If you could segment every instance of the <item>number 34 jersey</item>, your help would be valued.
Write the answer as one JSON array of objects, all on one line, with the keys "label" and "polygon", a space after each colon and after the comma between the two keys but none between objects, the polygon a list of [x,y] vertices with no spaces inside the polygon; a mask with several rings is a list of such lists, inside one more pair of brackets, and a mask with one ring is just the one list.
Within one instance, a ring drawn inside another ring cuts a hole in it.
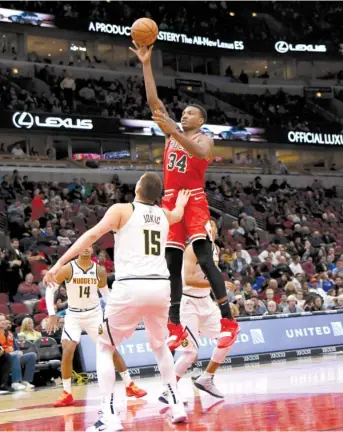
[{"label": "number 34 jersey", "polygon": [[98,284],[99,280],[97,272],[98,265],[92,262],[91,267],[86,271],[80,268],[75,260],[71,261],[72,271],[72,276],[69,281],[66,282],[66,286],[68,299],[68,307],[71,309],[90,309],[94,308],[100,304],[100,301],[98,293]]},{"label": "number 34 jersey", "polygon": [[[173,190],[188,189],[190,190],[204,188],[205,175],[210,159],[202,159],[195,157],[190,154],[172,137],[167,141],[164,153],[164,186],[165,192]],[[195,141],[203,134],[201,133],[197,133],[190,138]]]},{"label": "number 34 jersey", "polygon": [[121,280],[138,279],[161,278],[166,279],[170,277],[165,258],[165,250],[169,228],[169,223],[163,210],[158,206],[137,202],[132,203],[134,209],[130,218],[127,222],[115,235],[115,273],[117,281]]}]

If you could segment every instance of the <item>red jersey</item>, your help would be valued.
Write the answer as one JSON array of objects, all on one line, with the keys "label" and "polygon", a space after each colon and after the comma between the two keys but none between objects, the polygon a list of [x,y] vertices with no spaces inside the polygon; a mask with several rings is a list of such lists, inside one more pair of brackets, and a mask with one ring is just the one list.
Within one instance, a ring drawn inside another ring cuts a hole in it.
[{"label": "red jersey", "polygon": [[[205,180],[205,175],[210,159],[201,159],[191,155],[171,136],[166,143],[164,154],[164,187],[165,191],[186,189],[190,190],[204,188]],[[202,133],[197,133],[190,138],[195,141]]]}]

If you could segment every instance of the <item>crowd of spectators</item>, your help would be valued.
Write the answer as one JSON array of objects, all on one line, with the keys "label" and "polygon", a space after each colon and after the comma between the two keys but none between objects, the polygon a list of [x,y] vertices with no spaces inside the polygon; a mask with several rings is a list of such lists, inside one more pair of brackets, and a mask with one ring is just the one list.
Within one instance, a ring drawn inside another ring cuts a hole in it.
[{"label": "crowd of spectators", "polygon": [[[269,313],[312,311],[343,308],[343,237],[340,231],[340,225],[343,221],[342,203],[336,197],[335,188],[325,189],[319,180],[315,180],[304,190],[292,188],[285,179],[280,185],[276,179],[268,186],[262,184],[261,178],[257,177],[245,187],[227,175],[218,186],[213,180],[207,182],[206,187],[209,194],[217,198],[222,204],[226,202],[231,203],[237,210],[238,217],[229,230],[221,229],[220,241],[222,249],[219,266],[228,280],[235,280],[231,300],[239,305],[239,314],[245,316]],[[262,235],[255,218],[259,219],[265,229]]]}]

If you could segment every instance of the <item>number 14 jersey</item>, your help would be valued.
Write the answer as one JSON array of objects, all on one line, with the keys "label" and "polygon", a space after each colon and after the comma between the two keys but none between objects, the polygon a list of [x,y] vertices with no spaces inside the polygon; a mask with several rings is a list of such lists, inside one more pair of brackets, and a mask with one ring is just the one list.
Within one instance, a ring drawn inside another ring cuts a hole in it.
[{"label": "number 14 jersey", "polygon": [[[195,157],[190,154],[171,136],[166,143],[164,154],[164,188],[166,193],[172,190],[190,189],[189,190],[204,188],[205,175],[210,159],[202,159]],[[195,141],[202,135],[201,131],[190,138]]]},{"label": "number 14 jersey", "polygon": [[75,259],[69,263],[72,265],[72,275],[69,281],[66,281],[66,287],[68,299],[68,307],[72,309],[92,309],[99,305],[100,301],[98,293],[98,288],[99,278],[97,272],[98,265],[92,262],[91,267],[86,271],[79,267]]},{"label": "number 14 jersey", "polygon": [[169,224],[164,212],[160,207],[139,202],[134,202],[132,215],[125,225],[115,234],[115,255],[114,259],[116,280],[160,278],[166,279],[170,277],[165,257],[165,250],[169,228]]}]

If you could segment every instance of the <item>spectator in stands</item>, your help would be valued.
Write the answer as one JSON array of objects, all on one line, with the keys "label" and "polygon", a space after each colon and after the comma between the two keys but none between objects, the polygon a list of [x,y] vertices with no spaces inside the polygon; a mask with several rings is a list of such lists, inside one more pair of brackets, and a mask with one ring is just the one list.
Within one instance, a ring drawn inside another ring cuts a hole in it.
[{"label": "spectator in stands", "polygon": [[267,302],[267,311],[263,314],[266,315],[270,315],[277,314],[279,313],[278,308],[278,306],[276,302],[272,300],[271,300]]},{"label": "spectator in stands", "polygon": [[343,309],[343,294],[340,294],[337,298],[336,302],[336,306],[333,307],[333,309]]},{"label": "spectator in stands", "polygon": [[240,315],[243,316],[255,316],[256,314],[255,310],[254,309],[254,303],[252,299],[249,299],[244,301],[244,312]]},{"label": "spectator in stands", "polygon": [[261,315],[265,314],[266,310],[266,308],[263,302],[260,300],[259,299],[257,294],[252,294],[251,299],[253,301],[254,305],[254,311],[256,315]]},{"label": "spectator in stands", "polygon": [[323,289],[318,282],[317,278],[311,278],[310,283],[309,291],[312,293],[316,293],[315,294],[320,296],[324,299],[325,298],[327,294],[326,293]]},{"label": "spectator in stands", "polygon": [[325,222],[332,223],[336,223],[337,221],[335,214],[329,209],[331,208],[327,208],[323,214],[322,217]]},{"label": "spectator in stands", "polygon": [[75,81],[72,76],[70,72],[68,72],[66,77],[61,81],[60,86],[64,93],[64,97],[70,112],[72,112],[74,107],[74,94],[76,87]]},{"label": "spectator in stands", "polygon": [[313,277],[316,273],[316,271],[315,267],[313,263],[313,260],[311,256],[309,256],[306,261],[302,264],[302,267],[305,273],[309,278]]},{"label": "spectator in stands", "polygon": [[34,278],[32,273],[28,273],[25,278],[25,281],[20,284],[18,288],[17,300],[25,304],[30,314],[32,314],[34,309],[35,304],[39,301],[40,291],[37,285],[33,283]]},{"label": "spectator in stands", "polygon": [[254,233],[257,229],[257,224],[255,218],[251,216],[248,216],[245,212],[240,215],[241,218],[240,222],[240,226],[244,229],[245,233]]},{"label": "spectator in stands", "polygon": [[68,300],[66,288],[64,286],[60,286],[56,294],[55,299],[55,305],[57,313],[55,313],[59,316],[64,316],[68,307]]},{"label": "spectator in stands", "polygon": [[275,236],[273,240],[273,243],[277,245],[283,245],[289,242],[283,230],[283,229],[278,228],[275,232]]},{"label": "spectator in stands", "polygon": [[26,155],[22,148],[20,143],[16,143],[14,147],[13,147],[11,151],[11,155],[16,158],[24,158]]},{"label": "spectator in stands", "polygon": [[243,249],[241,244],[239,242],[236,246],[236,255],[237,257],[237,252],[240,252],[241,256],[245,261],[247,265],[250,265],[252,260],[251,256],[250,255],[247,251]]},{"label": "spectator in stands", "polygon": [[289,266],[292,271],[294,275],[296,275],[300,273],[304,273],[304,271],[301,265],[301,260],[299,255],[295,255],[297,256],[294,256],[292,261]]},{"label": "spectator in stands", "polygon": [[232,224],[232,229],[228,231],[233,238],[241,236],[244,236],[245,232],[243,228],[239,226],[238,221],[233,221]]},{"label": "spectator in stands", "polygon": [[[19,347],[11,332],[7,330],[5,316],[0,313],[0,344],[6,353],[11,354],[12,368],[12,390],[31,390],[35,386],[31,384],[33,380],[37,358],[36,352],[29,352],[24,354],[18,349]],[[22,377],[22,367],[24,370],[24,374]]]},{"label": "spectator in stands", "polygon": [[32,215],[32,220],[41,220],[45,217],[45,213],[49,210],[44,205],[45,194],[41,189],[33,199],[31,203]]},{"label": "spectator in stands", "polygon": [[8,352],[7,354],[1,345],[0,346],[0,391],[8,391],[9,389],[8,385],[11,371],[11,366],[12,362],[11,360],[11,356]]},{"label": "spectator in stands", "polygon": [[299,313],[303,312],[303,309],[299,306],[297,304],[297,298],[293,295],[289,295],[287,298],[287,306],[283,308],[283,313]]},{"label": "spectator in stands", "polygon": [[106,251],[102,249],[103,250],[100,250],[96,257],[94,257],[93,256],[92,261],[95,262],[101,266],[105,267],[107,273],[111,273],[114,271],[114,267],[113,262],[106,257]]},{"label": "spectator in stands", "polygon": [[246,261],[242,256],[240,251],[236,251],[236,259],[232,261],[231,266],[232,270],[236,273],[240,273],[246,270],[248,266],[247,262]]},{"label": "spectator in stands", "polygon": [[7,156],[8,152],[6,149],[5,144],[5,143],[2,142],[0,145],[0,155],[4,155],[6,154]]},{"label": "spectator in stands", "polygon": [[26,317],[22,322],[21,328],[19,333],[18,334],[18,339],[23,339],[30,342],[34,342],[42,336],[40,332],[37,332],[34,328],[34,324],[32,318]]}]

